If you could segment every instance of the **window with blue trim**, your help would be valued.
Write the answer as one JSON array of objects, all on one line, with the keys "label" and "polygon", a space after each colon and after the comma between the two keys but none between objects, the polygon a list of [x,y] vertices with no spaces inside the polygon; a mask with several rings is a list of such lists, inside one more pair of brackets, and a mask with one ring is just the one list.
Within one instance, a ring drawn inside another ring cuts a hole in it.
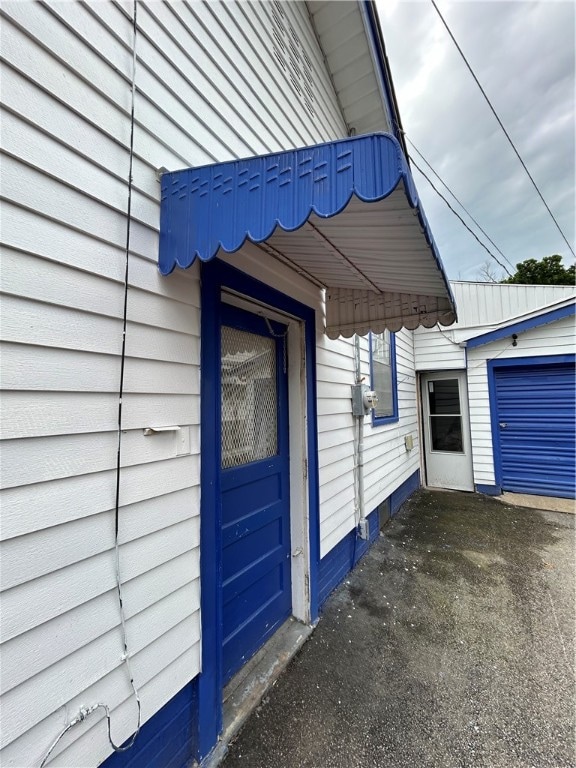
[{"label": "window with blue trim", "polygon": [[398,410],[397,387],[395,337],[393,333],[386,331],[380,334],[370,334],[370,353],[371,387],[377,394],[378,398],[377,404],[373,411],[372,419],[374,426],[398,421]]}]

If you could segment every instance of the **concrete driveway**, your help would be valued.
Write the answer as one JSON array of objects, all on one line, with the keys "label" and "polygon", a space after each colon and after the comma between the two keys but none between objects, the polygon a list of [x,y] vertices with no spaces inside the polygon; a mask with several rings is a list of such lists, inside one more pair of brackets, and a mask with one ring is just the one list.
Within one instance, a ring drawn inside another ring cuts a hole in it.
[{"label": "concrete driveway", "polygon": [[226,768],[401,768],[482,766],[488,768],[575,766],[574,691],[575,574],[574,515],[512,507],[482,495],[421,490],[410,499],[345,583],[329,598],[317,629],[231,746],[222,766]]}]

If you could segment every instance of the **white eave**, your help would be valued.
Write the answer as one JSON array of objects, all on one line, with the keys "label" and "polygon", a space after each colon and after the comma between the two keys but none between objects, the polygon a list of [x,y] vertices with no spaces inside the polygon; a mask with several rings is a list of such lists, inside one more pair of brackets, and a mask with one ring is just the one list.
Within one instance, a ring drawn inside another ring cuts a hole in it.
[{"label": "white eave", "polygon": [[307,5],[321,47],[348,127],[357,135],[382,131],[393,133],[392,121],[387,108],[386,95],[376,74],[379,65],[367,21],[364,2],[355,0],[310,0]]}]

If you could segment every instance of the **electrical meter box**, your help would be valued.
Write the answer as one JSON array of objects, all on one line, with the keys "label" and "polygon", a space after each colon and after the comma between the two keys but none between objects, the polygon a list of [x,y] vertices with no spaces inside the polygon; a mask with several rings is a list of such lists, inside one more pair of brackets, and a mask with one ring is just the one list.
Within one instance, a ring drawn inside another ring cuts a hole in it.
[{"label": "electrical meter box", "polygon": [[377,394],[364,384],[357,384],[352,386],[352,412],[353,416],[358,417],[369,415],[371,409],[374,408],[378,401]]}]

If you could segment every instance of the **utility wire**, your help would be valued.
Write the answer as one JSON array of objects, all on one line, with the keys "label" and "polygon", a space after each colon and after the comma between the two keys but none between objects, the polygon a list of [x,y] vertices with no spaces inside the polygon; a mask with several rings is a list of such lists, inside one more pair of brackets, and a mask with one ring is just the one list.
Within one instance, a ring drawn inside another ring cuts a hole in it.
[{"label": "utility wire", "polygon": [[531,182],[559,232],[574,257],[574,251],[562,230],[556,218],[548,205],[535,181],[511,138],[482,86],[444,18],[437,5],[435,0],[430,0],[468,69],[474,79],[499,125],[511,146]]},{"label": "utility wire", "polygon": [[504,263],[501,262],[479,238],[452,206],[448,200],[441,193],[431,180],[415,161],[413,157],[411,157],[411,162],[428,182],[432,188],[446,204],[449,208],[465,227],[473,236],[481,246],[499,265],[506,272],[508,276],[512,276],[512,274]]},{"label": "utility wire", "polygon": [[466,213],[470,219],[478,228],[486,238],[509,265],[513,270],[515,267],[472,215],[444,181],[420,151],[410,139],[409,137],[406,137],[408,141],[416,152],[452,197]]}]

